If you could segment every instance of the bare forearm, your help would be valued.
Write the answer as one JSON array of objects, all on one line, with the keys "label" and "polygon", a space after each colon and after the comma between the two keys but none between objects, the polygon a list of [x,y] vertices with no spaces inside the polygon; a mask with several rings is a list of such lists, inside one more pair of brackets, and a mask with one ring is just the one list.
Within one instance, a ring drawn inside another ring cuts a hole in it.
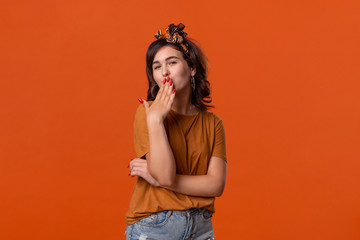
[{"label": "bare forearm", "polygon": [[[222,159],[218,157],[211,157],[206,175],[188,175],[174,174],[174,178],[171,184],[165,184],[158,181],[150,172],[149,167],[149,154],[146,155],[147,160],[139,159],[135,159],[130,162],[130,168],[132,176],[138,176],[142,177],[151,184],[158,187],[162,187],[172,191],[188,195],[204,197],[216,197],[221,196],[224,190],[226,179],[226,162]],[[160,175],[162,175],[162,169],[161,167]]]},{"label": "bare forearm", "polygon": [[224,180],[218,177],[209,175],[182,175],[176,174],[174,184],[166,188],[173,191],[188,195],[198,196],[205,197],[217,197],[222,195],[224,188],[225,184]]},{"label": "bare forearm", "polygon": [[172,185],[175,179],[176,167],[174,157],[170,146],[168,140],[166,132],[162,121],[158,121],[150,119],[148,119],[147,123],[148,127],[149,139],[149,145],[148,166],[150,174],[158,181],[161,185],[168,186]]}]

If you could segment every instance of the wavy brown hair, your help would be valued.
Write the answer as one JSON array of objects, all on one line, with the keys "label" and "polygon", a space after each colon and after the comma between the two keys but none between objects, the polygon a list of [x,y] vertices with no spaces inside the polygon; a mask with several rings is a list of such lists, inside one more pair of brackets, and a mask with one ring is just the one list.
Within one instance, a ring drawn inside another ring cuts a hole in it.
[{"label": "wavy brown hair", "polygon": [[146,54],[146,72],[148,80],[149,86],[147,93],[147,101],[153,101],[156,97],[159,90],[159,87],[153,77],[153,70],[152,65],[154,58],[156,54],[162,47],[166,46],[170,46],[177,50],[181,52],[189,67],[196,69],[195,80],[195,90],[192,91],[191,99],[191,103],[196,107],[201,110],[206,110],[214,106],[208,104],[212,102],[210,95],[211,94],[210,87],[210,83],[207,79],[208,72],[208,68],[207,59],[200,47],[196,44],[194,39],[184,38],[183,43],[187,46],[188,54],[186,54],[181,46],[175,43],[168,43],[165,38],[156,40],[150,44]]}]

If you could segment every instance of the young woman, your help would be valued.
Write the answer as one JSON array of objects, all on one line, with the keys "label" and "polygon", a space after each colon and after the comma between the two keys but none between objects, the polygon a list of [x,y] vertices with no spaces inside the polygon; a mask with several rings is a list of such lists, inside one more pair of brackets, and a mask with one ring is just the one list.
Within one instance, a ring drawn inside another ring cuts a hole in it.
[{"label": "young woman", "polygon": [[154,239],[158,240],[187,239],[215,239],[212,224],[212,215],[215,211],[214,204],[215,197],[221,196],[225,187],[226,173],[226,159],[224,126],[221,119],[213,113],[207,111],[211,101],[209,85],[207,78],[207,63],[206,58],[201,50],[187,35],[183,30],[185,26],[181,23],[177,25],[171,24],[168,28],[159,30],[155,35],[157,39],[149,46],[146,57],[146,70],[149,83],[149,88],[147,94],[147,101],[140,99],[141,104],[136,111],[134,125],[134,140],[136,156],[130,163],[130,177],[138,176],[126,217],[127,228],[126,233],[127,239]]}]

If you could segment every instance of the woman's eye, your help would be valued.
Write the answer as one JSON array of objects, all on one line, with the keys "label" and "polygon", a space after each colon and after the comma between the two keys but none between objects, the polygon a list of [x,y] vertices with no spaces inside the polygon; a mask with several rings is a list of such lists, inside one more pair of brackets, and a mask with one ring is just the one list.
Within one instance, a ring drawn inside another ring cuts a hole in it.
[{"label": "woman's eye", "polygon": [[154,69],[155,70],[160,68],[160,66],[155,66]]},{"label": "woman's eye", "polygon": [[172,62],[169,63],[171,64],[176,64],[178,62],[174,61]]}]

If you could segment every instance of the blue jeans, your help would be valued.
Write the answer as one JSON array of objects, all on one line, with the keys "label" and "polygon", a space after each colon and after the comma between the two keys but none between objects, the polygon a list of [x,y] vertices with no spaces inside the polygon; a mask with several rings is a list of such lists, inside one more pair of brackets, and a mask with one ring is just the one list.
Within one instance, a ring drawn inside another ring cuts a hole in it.
[{"label": "blue jeans", "polygon": [[126,240],[191,240],[206,240],[215,238],[212,225],[212,214],[207,210],[203,208],[193,208],[188,210],[178,211],[172,211],[172,210],[157,212],[131,225],[127,225],[126,230]]}]

